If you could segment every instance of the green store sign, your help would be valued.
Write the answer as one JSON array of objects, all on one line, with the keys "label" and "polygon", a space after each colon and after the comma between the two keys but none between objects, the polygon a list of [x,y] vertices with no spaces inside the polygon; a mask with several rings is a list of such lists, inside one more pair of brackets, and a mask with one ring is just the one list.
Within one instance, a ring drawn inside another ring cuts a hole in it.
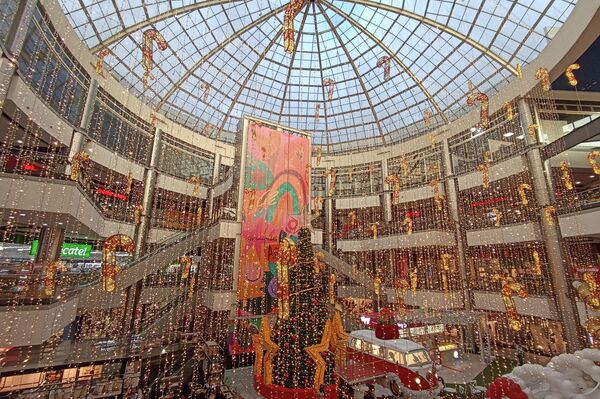
[{"label": "green store sign", "polygon": [[[62,246],[60,258],[82,259],[86,259],[91,257],[92,245],[88,244],[70,243],[63,243]],[[39,240],[34,240],[31,246],[30,255],[34,256],[37,254],[39,246]]]}]

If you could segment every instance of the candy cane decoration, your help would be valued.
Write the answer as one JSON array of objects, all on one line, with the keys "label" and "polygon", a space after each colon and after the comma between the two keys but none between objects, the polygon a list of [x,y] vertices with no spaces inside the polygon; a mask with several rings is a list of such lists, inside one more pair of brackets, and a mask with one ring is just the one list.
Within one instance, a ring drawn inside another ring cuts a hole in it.
[{"label": "candy cane decoration", "polygon": [[523,183],[519,185],[517,190],[521,200],[521,204],[523,205],[527,205],[529,203],[526,191],[531,191],[532,189],[531,185],[527,183]]},{"label": "candy cane decoration", "polygon": [[514,116],[514,113],[512,104],[509,102],[505,102],[503,106],[506,116],[506,120],[509,121],[513,120]]},{"label": "candy cane decoration", "polygon": [[207,102],[208,99],[211,86],[207,83],[206,82],[202,82],[201,85],[201,87],[203,91],[202,97],[202,101]]},{"label": "candy cane decoration", "polygon": [[533,266],[532,271],[534,275],[539,276],[542,274],[542,269],[541,271],[542,266],[540,256],[537,250],[532,251],[533,262]]},{"label": "candy cane decoration", "polygon": [[580,69],[580,65],[576,63],[575,63],[568,66],[565,71],[565,75],[567,79],[569,84],[572,86],[577,86],[578,82],[573,72],[573,71],[578,70]]},{"label": "candy cane decoration", "polygon": [[513,297],[513,294],[517,294],[519,297],[524,299],[528,297],[528,293],[524,286],[514,281],[513,277],[502,277],[496,274],[493,279],[502,283],[501,293],[507,314],[507,317],[509,321],[510,328],[516,331],[520,331],[522,327],[522,322],[517,311]]},{"label": "candy cane decoration", "polygon": [[383,67],[384,71],[384,81],[388,81],[390,78],[390,65],[391,57],[387,56],[382,56],[377,62],[376,66],[380,68]]},{"label": "candy cane decoration", "polygon": [[404,177],[407,177],[409,173],[409,164],[407,158],[405,154],[404,153],[401,157],[401,164],[402,172]]},{"label": "candy cane decoration", "polygon": [[141,219],[143,215],[144,209],[144,207],[140,204],[139,204],[135,206],[134,211],[134,223],[135,225],[139,225],[141,223]]},{"label": "candy cane decoration", "polygon": [[392,175],[388,175],[384,180],[384,182],[390,186],[392,191],[392,204],[396,205],[399,204],[400,196],[401,181],[399,177],[397,175],[393,174]]},{"label": "candy cane decoration", "polygon": [[162,35],[155,29],[149,29],[144,31],[142,41],[142,65],[145,71],[142,80],[144,89],[147,89],[148,85],[148,80],[154,80],[155,78],[152,71],[154,65],[153,54],[153,43],[156,41],[159,50],[163,51],[168,48],[168,44]]},{"label": "candy cane decoration", "polygon": [[438,179],[434,179],[430,182],[430,186],[432,187],[434,195],[434,199],[436,206],[436,208],[440,211],[444,210],[443,209],[443,198],[439,191],[439,183]]},{"label": "candy cane decoration", "polygon": [[187,182],[193,185],[192,196],[197,196],[199,193],[202,180],[200,176],[193,176],[189,178],[188,177]]},{"label": "candy cane decoration", "polygon": [[517,75],[520,80],[524,79],[523,78],[522,68],[521,64],[517,64],[516,67]]},{"label": "candy cane decoration", "polygon": [[328,195],[332,197],[335,193],[337,177],[337,172],[332,168],[330,168],[325,174],[325,175],[330,177],[329,188]]},{"label": "candy cane decoration", "polygon": [[318,167],[320,164],[322,157],[322,151],[320,147],[317,147],[316,150],[316,166]]},{"label": "candy cane decoration", "polygon": [[474,86],[471,80],[468,80],[467,85],[468,85],[467,96],[467,103],[469,104],[470,102],[473,103],[475,102],[477,93],[476,94]]},{"label": "candy cane decoration", "polygon": [[353,176],[354,168],[349,168],[348,171],[348,177],[350,182],[353,182]]},{"label": "candy cane decoration", "polygon": [[542,86],[542,90],[545,92],[549,91],[551,88],[551,84],[549,76],[549,72],[547,68],[542,67],[537,70],[535,75],[535,79],[541,81]]},{"label": "candy cane decoration", "polygon": [[469,105],[474,105],[476,101],[480,103],[480,128],[487,128],[489,125],[489,99],[487,95],[482,93],[478,93],[473,96],[468,96],[467,103]]},{"label": "candy cane decoration", "polygon": [[110,50],[107,48],[103,48],[97,53],[97,57],[96,61],[95,68],[96,73],[104,78],[104,59],[110,54]]},{"label": "candy cane decoration", "polygon": [[104,241],[102,251],[102,289],[106,292],[113,292],[116,286],[117,263],[116,262],[116,252],[119,247],[124,251],[133,254],[135,247],[133,240],[129,236],[121,234],[117,234],[109,237]]},{"label": "candy cane decoration", "polygon": [[495,227],[499,227],[501,225],[501,221],[502,213],[498,208],[493,208],[491,212],[494,214],[495,218],[494,225]]},{"label": "candy cane decoration", "polygon": [[423,115],[425,127],[429,127],[431,124],[431,118],[433,114],[432,114],[431,110],[428,109],[423,112]]},{"label": "candy cane decoration", "polygon": [[484,161],[482,164],[478,165],[477,169],[482,173],[483,187],[485,188],[489,188],[490,182],[489,170],[490,166],[490,159],[491,155],[489,151],[485,151],[483,155]]},{"label": "candy cane decoration", "polygon": [[320,118],[320,112],[321,104],[316,104],[315,107],[315,118],[317,122]]},{"label": "candy cane decoration", "polygon": [[556,211],[554,206],[550,205],[543,206],[543,210],[544,216],[549,226],[555,226],[555,215]]},{"label": "candy cane decoration", "polygon": [[179,263],[182,267],[182,272],[181,276],[182,280],[184,280],[188,279],[190,273],[192,262],[192,258],[189,256],[181,256],[179,259]]},{"label": "candy cane decoration", "polygon": [[403,227],[405,227],[407,231],[407,235],[412,235],[413,231],[413,221],[411,217],[406,216],[403,222]]},{"label": "candy cane decoration", "polygon": [[560,168],[562,176],[561,177],[564,182],[564,185],[567,190],[573,190],[573,185],[571,175],[568,164],[568,163],[564,160],[560,162]]},{"label": "candy cane decoration", "polygon": [[196,214],[196,219],[195,221],[196,225],[200,225],[202,223],[203,215],[203,209],[201,205],[199,203],[198,208]]},{"label": "candy cane decoration", "polygon": [[80,151],[73,156],[71,162],[71,167],[70,176],[69,176],[72,181],[78,181],[79,177],[84,166],[90,161],[90,157],[88,153],[84,151]]},{"label": "candy cane decoration", "polygon": [[131,193],[133,184],[133,179],[132,174],[133,173],[129,172],[128,173],[126,184],[126,189],[125,191],[128,196]]},{"label": "candy cane decoration", "polygon": [[294,32],[294,19],[304,4],[304,0],[291,0],[289,4],[286,8],[284,12],[283,39],[284,37],[284,48],[285,52],[289,53],[293,53],[295,51]]},{"label": "candy cane decoration", "polygon": [[593,150],[588,154],[587,158],[589,163],[593,170],[594,174],[600,174],[600,166],[597,161],[596,158],[600,157],[600,150]]},{"label": "candy cane decoration", "polygon": [[375,241],[378,237],[378,223],[376,222],[377,223],[372,223],[370,227],[372,232],[372,237]]},{"label": "candy cane decoration", "polygon": [[417,294],[416,293],[418,286],[418,275],[416,269],[413,269],[409,274],[409,276],[411,284],[411,289],[413,294]]},{"label": "candy cane decoration", "polygon": [[327,100],[330,101],[332,100],[334,92],[335,84],[334,80],[330,78],[325,78],[327,79],[323,79],[322,83],[324,87],[328,87],[328,91]]}]

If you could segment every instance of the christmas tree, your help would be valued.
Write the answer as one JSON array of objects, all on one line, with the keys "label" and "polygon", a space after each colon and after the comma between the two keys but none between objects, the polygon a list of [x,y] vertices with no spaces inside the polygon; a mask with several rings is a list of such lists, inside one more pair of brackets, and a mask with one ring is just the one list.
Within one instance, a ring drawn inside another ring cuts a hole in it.
[{"label": "christmas tree", "polygon": [[[291,388],[310,388],[314,387],[317,365],[305,349],[320,344],[325,338],[328,342],[329,336],[324,337],[324,332],[328,317],[328,292],[327,279],[315,260],[311,240],[311,233],[306,227],[299,231],[297,248],[288,249],[291,243],[281,246],[278,276],[279,292],[278,296],[279,308],[278,318],[273,339],[280,346],[273,363],[273,384]],[[333,372],[333,354],[329,353],[328,347],[320,353],[326,364],[323,382],[326,386],[334,383]],[[289,256],[296,251],[298,256]]]}]

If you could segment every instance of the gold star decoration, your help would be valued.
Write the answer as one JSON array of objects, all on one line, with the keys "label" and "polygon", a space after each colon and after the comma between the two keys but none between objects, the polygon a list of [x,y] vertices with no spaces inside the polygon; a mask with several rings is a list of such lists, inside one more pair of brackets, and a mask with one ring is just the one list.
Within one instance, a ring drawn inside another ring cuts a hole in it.
[{"label": "gold star decoration", "polygon": [[[272,363],[274,356],[279,349],[278,345],[271,340],[271,329],[267,318],[263,317],[261,321],[261,328],[258,334],[253,334],[252,339],[256,358],[254,368],[254,373],[255,377],[262,377],[264,374],[264,384],[272,384]],[[266,353],[263,352],[263,346],[266,351]]]},{"label": "gold star decoration", "polygon": [[333,323],[332,338],[335,344],[335,362],[337,367],[341,367],[346,359],[348,339],[348,335],[345,330],[343,324],[340,311],[336,309],[333,319]]},{"label": "gold star decoration", "polygon": [[314,379],[314,388],[318,390],[320,386],[324,384],[324,376],[326,365],[325,361],[321,355],[321,353],[327,351],[329,347],[331,339],[331,320],[327,320],[325,326],[323,334],[320,343],[305,348],[305,350],[316,364],[316,369]]}]

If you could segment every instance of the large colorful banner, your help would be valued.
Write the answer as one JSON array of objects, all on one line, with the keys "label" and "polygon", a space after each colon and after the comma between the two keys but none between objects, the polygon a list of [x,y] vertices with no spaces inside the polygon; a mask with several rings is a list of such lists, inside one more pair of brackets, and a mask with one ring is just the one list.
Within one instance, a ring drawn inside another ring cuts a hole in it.
[{"label": "large colorful banner", "polygon": [[246,145],[243,201],[242,210],[242,228],[239,273],[238,298],[240,302],[240,316],[247,316],[265,314],[276,311],[277,301],[277,258],[280,242],[286,238],[296,241],[299,229],[307,224],[309,211],[310,141],[308,136],[279,130],[253,121],[249,121]]}]

